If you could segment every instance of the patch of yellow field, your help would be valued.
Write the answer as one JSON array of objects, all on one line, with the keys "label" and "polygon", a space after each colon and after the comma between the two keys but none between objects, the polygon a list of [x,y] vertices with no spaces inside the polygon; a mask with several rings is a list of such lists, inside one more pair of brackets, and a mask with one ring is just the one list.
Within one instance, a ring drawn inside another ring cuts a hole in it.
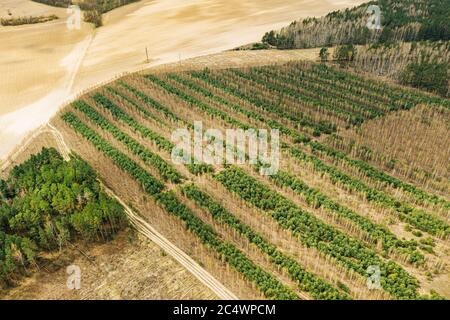
[{"label": "patch of yellow field", "polygon": [[[0,28],[0,42],[2,46],[0,53],[0,137],[0,158],[4,158],[27,133],[47,121],[68,99],[93,86],[110,80],[126,72],[131,72],[157,65],[215,53],[259,40],[266,31],[279,28],[299,18],[310,16],[319,16],[340,8],[358,4],[364,1],[304,0],[189,0],[155,1],[145,0],[111,11],[104,16],[104,26],[96,30],[83,22],[81,30],[68,30],[65,23],[66,9],[47,9],[60,11],[62,18],[50,23],[28,26]],[[39,5],[29,1],[19,0],[15,6],[25,12],[28,7],[33,14]],[[150,62],[146,61],[146,47]]]},{"label": "patch of yellow field", "polygon": [[65,16],[66,12],[66,9],[53,7],[30,1],[31,0],[0,0],[0,18],[5,18],[27,16],[46,16],[54,14],[60,17]]}]

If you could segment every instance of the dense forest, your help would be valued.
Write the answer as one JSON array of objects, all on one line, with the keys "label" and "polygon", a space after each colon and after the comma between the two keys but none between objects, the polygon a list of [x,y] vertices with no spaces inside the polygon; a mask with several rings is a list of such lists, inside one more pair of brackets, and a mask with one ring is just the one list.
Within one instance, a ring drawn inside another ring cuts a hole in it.
[{"label": "dense forest", "polygon": [[33,156],[27,161],[12,170],[7,180],[0,180],[0,286],[10,286],[22,274],[26,273],[29,266],[35,265],[38,261],[38,254],[43,251],[58,250],[75,240],[104,241],[109,239],[126,225],[126,218],[122,206],[102,192],[95,173],[89,165],[78,157],[74,157],[66,163],[55,149],[43,149],[41,153]]},{"label": "dense forest", "polygon": [[[450,33],[448,21],[450,20],[450,2],[445,0],[381,0],[365,3],[354,8],[331,12],[322,18],[308,18],[301,21],[295,21],[279,31],[271,31],[266,33],[262,39],[263,45],[276,47],[280,49],[290,49],[322,47],[321,53],[319,57],[322,62],[333,60],[339,62],[341,66],[351,67],[358,71],[368,72],[382,76],[386,76],[402,84],[422,89],[445,96],[449,95],[450,89],[448,79],[450,55],[449,45]],[[376,12],[368,8],[374,5],[380,7],[380,28],[369,28],[368,23],[373,21],[372,17]],[[333,57],[327,47],[338,46]]]}]

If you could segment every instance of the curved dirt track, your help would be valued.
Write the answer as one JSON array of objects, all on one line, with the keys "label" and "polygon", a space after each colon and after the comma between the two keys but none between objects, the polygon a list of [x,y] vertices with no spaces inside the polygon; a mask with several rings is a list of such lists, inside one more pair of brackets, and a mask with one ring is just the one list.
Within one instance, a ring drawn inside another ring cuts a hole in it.
[{"label": "curved dirt track", "polygon": [[194,275],[198,280],[210,289],[222,300],[239,300],[235,295],[191,258],[159,233],[149,224],[135,213],[117,196],[110,190],[104,186],[105,191],[112,197],[116,199],[124,207],[128,217],[137,230],[153,242],[159,246],[168,254]]},{"label": "curved dirt track", "polygon": [[[136,213],[120,198],[111,190],[102,184],[104,191],[109,195],[114,198],[123,206],[130,221],[136,229],[138,231],[158,246],[190,272],[202,283],[215,293],[220,300],[238,300],[238,297],[235,295],[196,262],[157,231]],[[70,160],[70,150],[59,130],[49,123],[47,124],[48,130],[45,126],[41,131],[47,130],[53,134],[56,140],[61,153],[66,160]]]}]

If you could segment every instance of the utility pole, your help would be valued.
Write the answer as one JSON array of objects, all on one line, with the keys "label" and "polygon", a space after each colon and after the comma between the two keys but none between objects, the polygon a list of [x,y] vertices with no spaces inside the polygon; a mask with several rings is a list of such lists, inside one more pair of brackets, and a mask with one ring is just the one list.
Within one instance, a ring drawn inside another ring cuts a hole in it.
[{"label": "utility pole", "polygon": [[145,49],[146,53],[146,62],[148,65],[149,61],[150,63],[149,58],[147,45]]}]

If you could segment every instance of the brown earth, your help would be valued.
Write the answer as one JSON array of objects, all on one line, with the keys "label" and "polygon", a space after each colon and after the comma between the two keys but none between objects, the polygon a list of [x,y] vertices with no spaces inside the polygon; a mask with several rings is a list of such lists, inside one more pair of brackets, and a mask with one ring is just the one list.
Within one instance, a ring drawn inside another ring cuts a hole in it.
[{"label": "brown earth", "polygon": [[[156,1],[144,0],[112,11],[104,15],[104,26],[96,30],[90,25],[83,23],[80,30],[69,30],[66,26],[66,9],[51,8],[25,0],[8,1],[0,7],[3,13],[9,10],[25,15],[41,14],[55,11],[60,19],[54,22],[30,26],[0,28],[0,40],[2,47],[0,54],[0,136],[0,158],[4,158],[24,137],[28,132],[47,122],[64,102],[82,91],[123,74],[161,64],[223,51],[251,42],[258,41],[267,30],[276,29],[302,17],[322,15],[330,11],[362,3],[358,0],[342,1],[254,0],[249,1],[225,0],[169,1]],[[150,58],[147,62],[146,47]]]}]

